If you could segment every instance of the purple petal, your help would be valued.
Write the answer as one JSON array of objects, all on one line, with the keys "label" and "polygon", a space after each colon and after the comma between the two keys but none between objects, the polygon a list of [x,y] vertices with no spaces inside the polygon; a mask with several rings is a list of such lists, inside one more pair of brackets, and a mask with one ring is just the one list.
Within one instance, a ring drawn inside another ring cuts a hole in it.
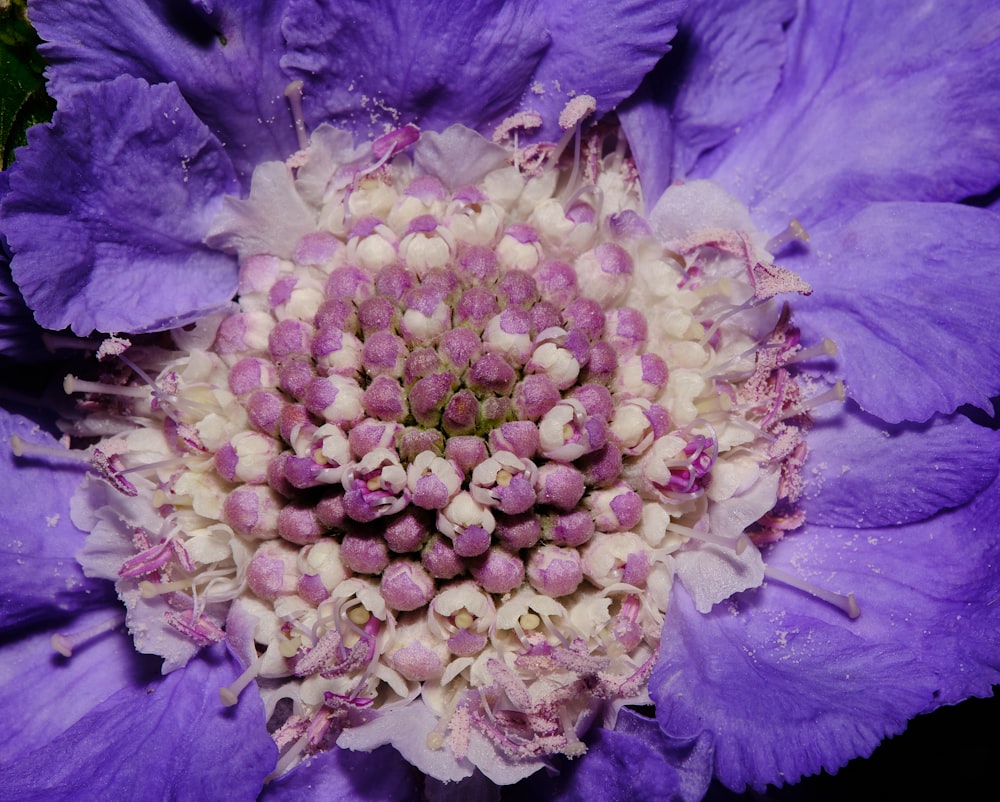
[{"label": "purple petal", "polygon": [[996,303],[1000,295],[1000,275],[989,255],[1000,252],[1000,217],[989,211],[947,204],[892,203],[873,204],[850,218],[832,220],[812,230],[808,258],[789,257],[784,263],[812,283],[812,296],[795,300],[796,319],[809,334],[830,337],[837,345],[848,395],[866,411],[888,421],[926,420],[936,413],[949,414],[962,404],[974,404],[990,410],[989,397],[1000,393],[1000,338],[994,337],[997,321]]},{"label": "purple petal", "polygon": [[459,5],[359,0],[291,0],[283,26],[289,49],[281,63],[289,74],[304,81],[304,109],[310,127],[326,121],[368,136],[382,135],[385,126],[397,127],[410,121],[430,130],[442,130],[457,122],[476,129],[512,110],[527,86],[549,40],[542,15],[529,0],[506,3],[495,0],[466,0]]},{"label": "purple petal", "polygon": [[34,458],[14,458],[8,444],[13,434],[27,441],[56,447],[54,439],[27,419],[0,411],[0,570],[0,631],[7,631],[48,619],[59,619],[106,603],[115,596],[110,584],[85,577],[74,557],[85,537],[70,521],[69,499],[83,474],[79,466],[53,465]]},{"label": "purple petal", "polygon": [[237,662],[217,646],[183,668],[153,682],[138,676],[45,745],[0,768],[0,789],[4,798],[71,799],[83,788],[95,798],[197,799],[255,800],[276,760],[277,751],[264,726],[264,707],[259,695],[246,692],[234,708],[222,708],[217,689],[233,681],[241,672]]},{"label": "purple petal", "polygon": [[[893,0],[872,5],[844,1],[812,4],[801,13],[789,29],[789,56],[781,86],[757,124],[748,127],[692,171],[699,176],[716,178],[756,210],[766,226],[781,229],[790,217],[796,217],[808,227],[823,218],[870,201],[897,199],[939,201],[960,199],[991,190],[1000,180],[1000,107],[983,87],[1000,83],[1000,44],[998,11],[974,0],[929,6],[917,14],[909,0]],[[905,47],[889,46],[885,32],[891,31],[892,42],[905,43]]]},{"label": "purple petal", "polygon": [[672,634],[661,643],[661,657],[650,682],[658,718],[666,733],[707,731],[715,735],[717,776],[730,788],[786,783],[824,768],[832,772],[855,756],[867,756],[883,737],[902,731],[908,718],[971,695],[987,695],[1000,678],[1000,608],[995,603],[1000,544],[995,525],[1000,508],[1000,482],[969,505],[919,524],[882,530],[835,529],[816,526],[785,538],[766,553],[767,563],[838,592],[854,592],[863,612],[853,622],[828,605],[773,581],[701,616],[683,592],[674,592],[664,629]]},{"label": "purple petal", "polygon": [[[6,643],[0,663],[0,699],[6,720],[18,726],[0,728],[4,764],[43,747],[121,689],[138,682],[150,681],[159,674],[159,661],[137,655],[130,640],[123,632],[110,630],[75,649],[71,658],[62,657],[51,645],[52,631],[43,630],[24,638]],[[62,632],[70,634],[104,624],[112,615],[121,618],[121,611],[116,602],[110,602],[107,608],[82,615],[65,625]]]},{"label": "purple petal", "polygon": [[[10,251],[2,230],[0,230],[0,354],[11,357],[20,361],[44,360],[47,354],[40,340],[41,331],[34,320],[10,274]],[[9,172],[0,172],[0,203],[9,191]]]},{"label": "purple petal", "polygon": [[669,54],[647,75],[638,91],[623,106],[619,114],[642,177],[643,190],[650,209],[674,177],[685,177],[699,155],[729,138],[745,122],[753,118],[774,94],[786,55],[783,28],[795,13],[792,0],[769,0],[765,2],[712,0],[688,6],[681,19]]},{"label": "purple petal", "polygon": [[287,82],[277,63],[283,46],[279,22],[285,3],[266,0],[215,0],[211,3],[181,3],[174,0],[81,0],[68,3],[63,0],[40,0],[32,3],[31,20],[47,43],[40,48],[50,62],[48,91],[61,102],[81,88],[125,74],[144,79],[152,84],[176,82],[189,105],[227,148],[243,187],[248,187],[253,168],[262,161],[285,158],[297,149],[290,112],[283,93]]},{"label": "purple petal", "polygon": [[678,774],[678,793],[683,802],[697,802],[704,797],[712,776],[713,748],[711,738],[703,733],[693,737],[670,737],[665,735],[656,721],[627,708],[621,708],[615,726],[616,731],[639,739],[665,757]]},{"label": "purple petal", "polygon": [[616,0],[612,2],[594,3],[589,0],[546,0],[543,4],[547,28],[552,38],[552,45],[545,53],[535,73],[531,91],[523,100],[522,107],[541,112],[548,137],[557,138],[560,130],[554,125],[566,103],[575,95],[586,94],[596,98],[598,116],[610,111],[634,92],[644,77],[669,49],[669,43],[674,36],[684,3],[677,0]]},{"label": "purple petal", "polygon": [[11,191],[3,201],[4,231],[14,252],[13,275],[41,325],[55,329],[70,327],[78,334],[173,327],[227,301],[236,290],[236,262],[230,257],[207,249],[201,242],[224,194],[237,189],[229,159],[220,143],[191,112],[174,85],[149,86],[143,81],[124,76],[110,83],[82,89],[62,104],[52,124],[33,128],[11,176]]},{"label": "purple petal", "polygon": [[887,424],[850,406],[843,415],[817,424],[808,434],[810,456],[805,471],[808,483],[804,505],[810,523],[867,528],[897,525],[923,520],[942,510],[964,505],[992,483],[1000,467],[1000,436],[959,415],[922,424]]},{"label": "purple petal", "polygon": [[[637,802],[686,802],[693,798],[682,792],[679,773],[658,747],[666,741],[655,722],[650,722],[653,731],[647,732],[643,725],[630,722],[625,732],[595,728],[585,738],[588,748],[585,755],[572,761],[560,761],[558,774],[540,772],[519,784],[517,798],[550,802],[571,802],[575,800],[633,800]],[[711,774],[710,759],[705,759],[702,766],[701,791],[703,795]],[[619,715],[629,715],[624,710]]]},{"label": "purple petal", "polygon": [[304,799],[321,798],[326,802],[365,802],[371,800],[393,800],[417,802],[422,797],[419,788],[422,775],[415,769],[391,746],[384,746],[371,752],[352,751],[338,748],[312,756],[290,772],[266,785],[260,802],[296,802]]}]

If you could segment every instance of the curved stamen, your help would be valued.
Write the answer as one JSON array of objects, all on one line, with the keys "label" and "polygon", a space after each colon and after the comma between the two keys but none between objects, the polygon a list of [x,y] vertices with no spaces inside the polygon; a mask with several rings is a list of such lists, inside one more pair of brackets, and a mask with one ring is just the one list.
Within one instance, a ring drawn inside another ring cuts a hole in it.
[{"label": "curved stamen", "polygon": [[764,564],[765,576],[788,586],[807,593],[841,610],[851,619],[856,619],[860,614],[860,608],[856,601],[853,593],[842,595],[817,586],[783,570]]}]

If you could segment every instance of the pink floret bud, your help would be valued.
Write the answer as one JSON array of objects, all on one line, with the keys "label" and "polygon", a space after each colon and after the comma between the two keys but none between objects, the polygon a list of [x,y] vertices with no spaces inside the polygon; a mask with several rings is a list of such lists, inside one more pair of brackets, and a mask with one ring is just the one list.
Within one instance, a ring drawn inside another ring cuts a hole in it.
[{"label": "pink floret bud", "polygon": [[418,562],[410,560],[398,560],[391,563],[382,574],[381,583],[381,594],[387,605],[396,611],[412,611],[424,606],[432,599],[435,593],[435,585],[432,577]]},{"label": "pink floret bud", "polygon": [[580,557],[576,550],[547,544],[533,552],[527,566],[527,574],[529,582],[538,592],[551,597],[564,596],[574,592],[583,579],[583,574]]},{"label": "pink floret bud", "polygon": [[489,593],[503,594],[513,591],[523,583],[525,574],[524,562],[517,556],[500,547],[492,547],[485,555],[474,562],[471,567],[472,574],[481,587]]}]

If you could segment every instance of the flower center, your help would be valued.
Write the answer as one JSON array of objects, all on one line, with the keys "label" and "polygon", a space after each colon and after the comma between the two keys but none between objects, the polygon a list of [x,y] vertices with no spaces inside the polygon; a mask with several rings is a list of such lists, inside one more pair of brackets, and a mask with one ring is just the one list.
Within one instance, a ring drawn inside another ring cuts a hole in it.
[{"label": "flower center", "polygon": [[623,143],[604,129],[577,143],[578,155],[524,174],[523,153],[454,187],[405,153],[417,135],[406,128],[350,153],[319,130],[286,179],[311,219],[293,246],[258,247],[267,237],[244,221],[285,214],[279,192],[232,203],[247,213],[220,236],[254,240],[258,252],[242,253],[238,309],[165,340],[109,346],[110,368],[99,384],[72,380],[67,389],[86,394],[80,434],[114,431],[92,450],[92,461],[114,492],[83,491],[88,544],[82,561],[100,574],[109,552],[136,646],[181,666],[200,646],[227,638],[249,668],[221,697],[227,705],[256,677],[285,766],[404,705],[423,704],[436,720],[427,744],[464,760],[480,739],[509,764],[583,751],[578,732],[604,702],[643,701],[675,575],[704,609],[764,579],[756,545],[800,524],[797,502],[810,402],[792,364],[802,357],[796,330],[771,296],[808,287],[774,264],[745,230],[697,229],[666,244],[652,236]]}]

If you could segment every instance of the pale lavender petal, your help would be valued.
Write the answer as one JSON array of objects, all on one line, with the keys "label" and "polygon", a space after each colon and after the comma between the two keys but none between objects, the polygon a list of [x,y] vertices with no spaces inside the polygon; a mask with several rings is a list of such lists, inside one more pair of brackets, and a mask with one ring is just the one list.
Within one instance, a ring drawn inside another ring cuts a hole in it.
[{"label": "pale lavender petal", "polygon": [[261,161],[287,158],[297,146],[284,89],[288,81],[277,64],[283,45],[279,24],[285,3],[268,0],[215,0],[210,3],[181,2],[177,0],[77,0],[69,6],[63,0],[40,0],[32,3],[31,19],[46,43],[41,49],[50,62],[48,91],[61,102],[81,88],[126,74],[154,83],[176,82],[188,104],[227,148],[243,187],[248,187],[253,168]]},{"label": "pale lavender petal", "polygon": [[862,615],[853,621],[831,606],[774,581],[702,616],[682,591],[675,590],[665,626],[672,636],[662,642],[660,659],[650,683],[659,721],[667,733],[709,732],[715,736],[717,776],[730,788],[789,782],[824,768],[831,772],[855,756],[867,756],[883,737],[902,731],[910,717],[971,695],[987,695],[1000,678],[1000,608],[990,602],[996,598],[996,568],[1000,543],[994,523],[1000,510],[1000,484],[996,483],[968,506],[921,523],[881,530],[834,529],[818,525],[785,538],[765,554],[768,563],[836,592],[854,592]]},{"label": "pale lavender petal", "polygon": [[806,498],[803,504],[810,523],[863,528],[883,527],[923,520],[942,510],[963,505],[990,486],[1000,468],[1000,435],[975,424],[962,415],[936,419],[924,424],[890,424],[861,412],[850,404],[843,414],[817,424],[808,433],[810,456],[805,469]]},{"label": "pale lavender petal", "polygon": [[124,76],[109,83],[81,90],[63,103],[52,124],[33,128],[11,176],[11,190],[3,202],[4,230],[13,251],[12,274],[41,325],[54,329],[69,327],[78,334],[156,329],[177,326],[228,301],[236,290],[236,263],[230,256],[208,250],[201,242],[224,194],[238,189],[229,160],[221,144],[190,110],[174,85],[151,86],[140,80]]},{"label": "pale lavender petal", "polygon": [[820,219],[868,202],[894,199],[952,201],[989,191],[1000,181],[1000,105],[982,88],[1000,83],[1000,8],[971,0],[916,8],[907,0],[871,4],[840,1],[811,4],[798,15],[789,30],[790,51],[781,86],[757,124],[749,126],[698,165],[692,174],[718,179],[754,208],[764,226],[781,229],[789,217],[797,217],[808,227]]},{"label": "pale lavender petal", "polygon": [[54,439],[29,420],[0,410],[0,569],[0,631],[7,631],[46,620],[59,620],[114,600],[111,584],[85,577],[74,557],[85,537],[70,521],[69,498],[84,474],[79,465],[55,464],[42,459],[13,457],[9,443],[13,434],[29,442],[57,447]]},{"label": "pale lavender petal", "polygon": [[258,694],[245,693],[233,709],[222,708],[217,689],[232,682],[241,673],[238,663],[219,646],[203,652],[201,657],[158,681],[135,678],[46,744],[0,767],[0,794],[5,798],[79,799],[80,789],[86,789],[94,798],[197,799],[255,800],[278,755],[264,724],[264,706]]},{"label": "pale lavender petal", "polygon": [[1000,296],[1000,274],[991,255],[1000,252],[1000,217],[990,211],[952,204],[888,203],[870,205],[851,217],[834,219],[813,228],[808,255],[782,258],[784,265],[800,272],[815,290],[811,296],[795,300],[796,320],[811,337],[829,337],[836,343],[847,393],[864,410],[890,422],[927,420],[936,413],[949,414],[964,403],[991,409],[988,398],[1000,393],[1000,339],[995,334],[998,320],[997,301]]}]

